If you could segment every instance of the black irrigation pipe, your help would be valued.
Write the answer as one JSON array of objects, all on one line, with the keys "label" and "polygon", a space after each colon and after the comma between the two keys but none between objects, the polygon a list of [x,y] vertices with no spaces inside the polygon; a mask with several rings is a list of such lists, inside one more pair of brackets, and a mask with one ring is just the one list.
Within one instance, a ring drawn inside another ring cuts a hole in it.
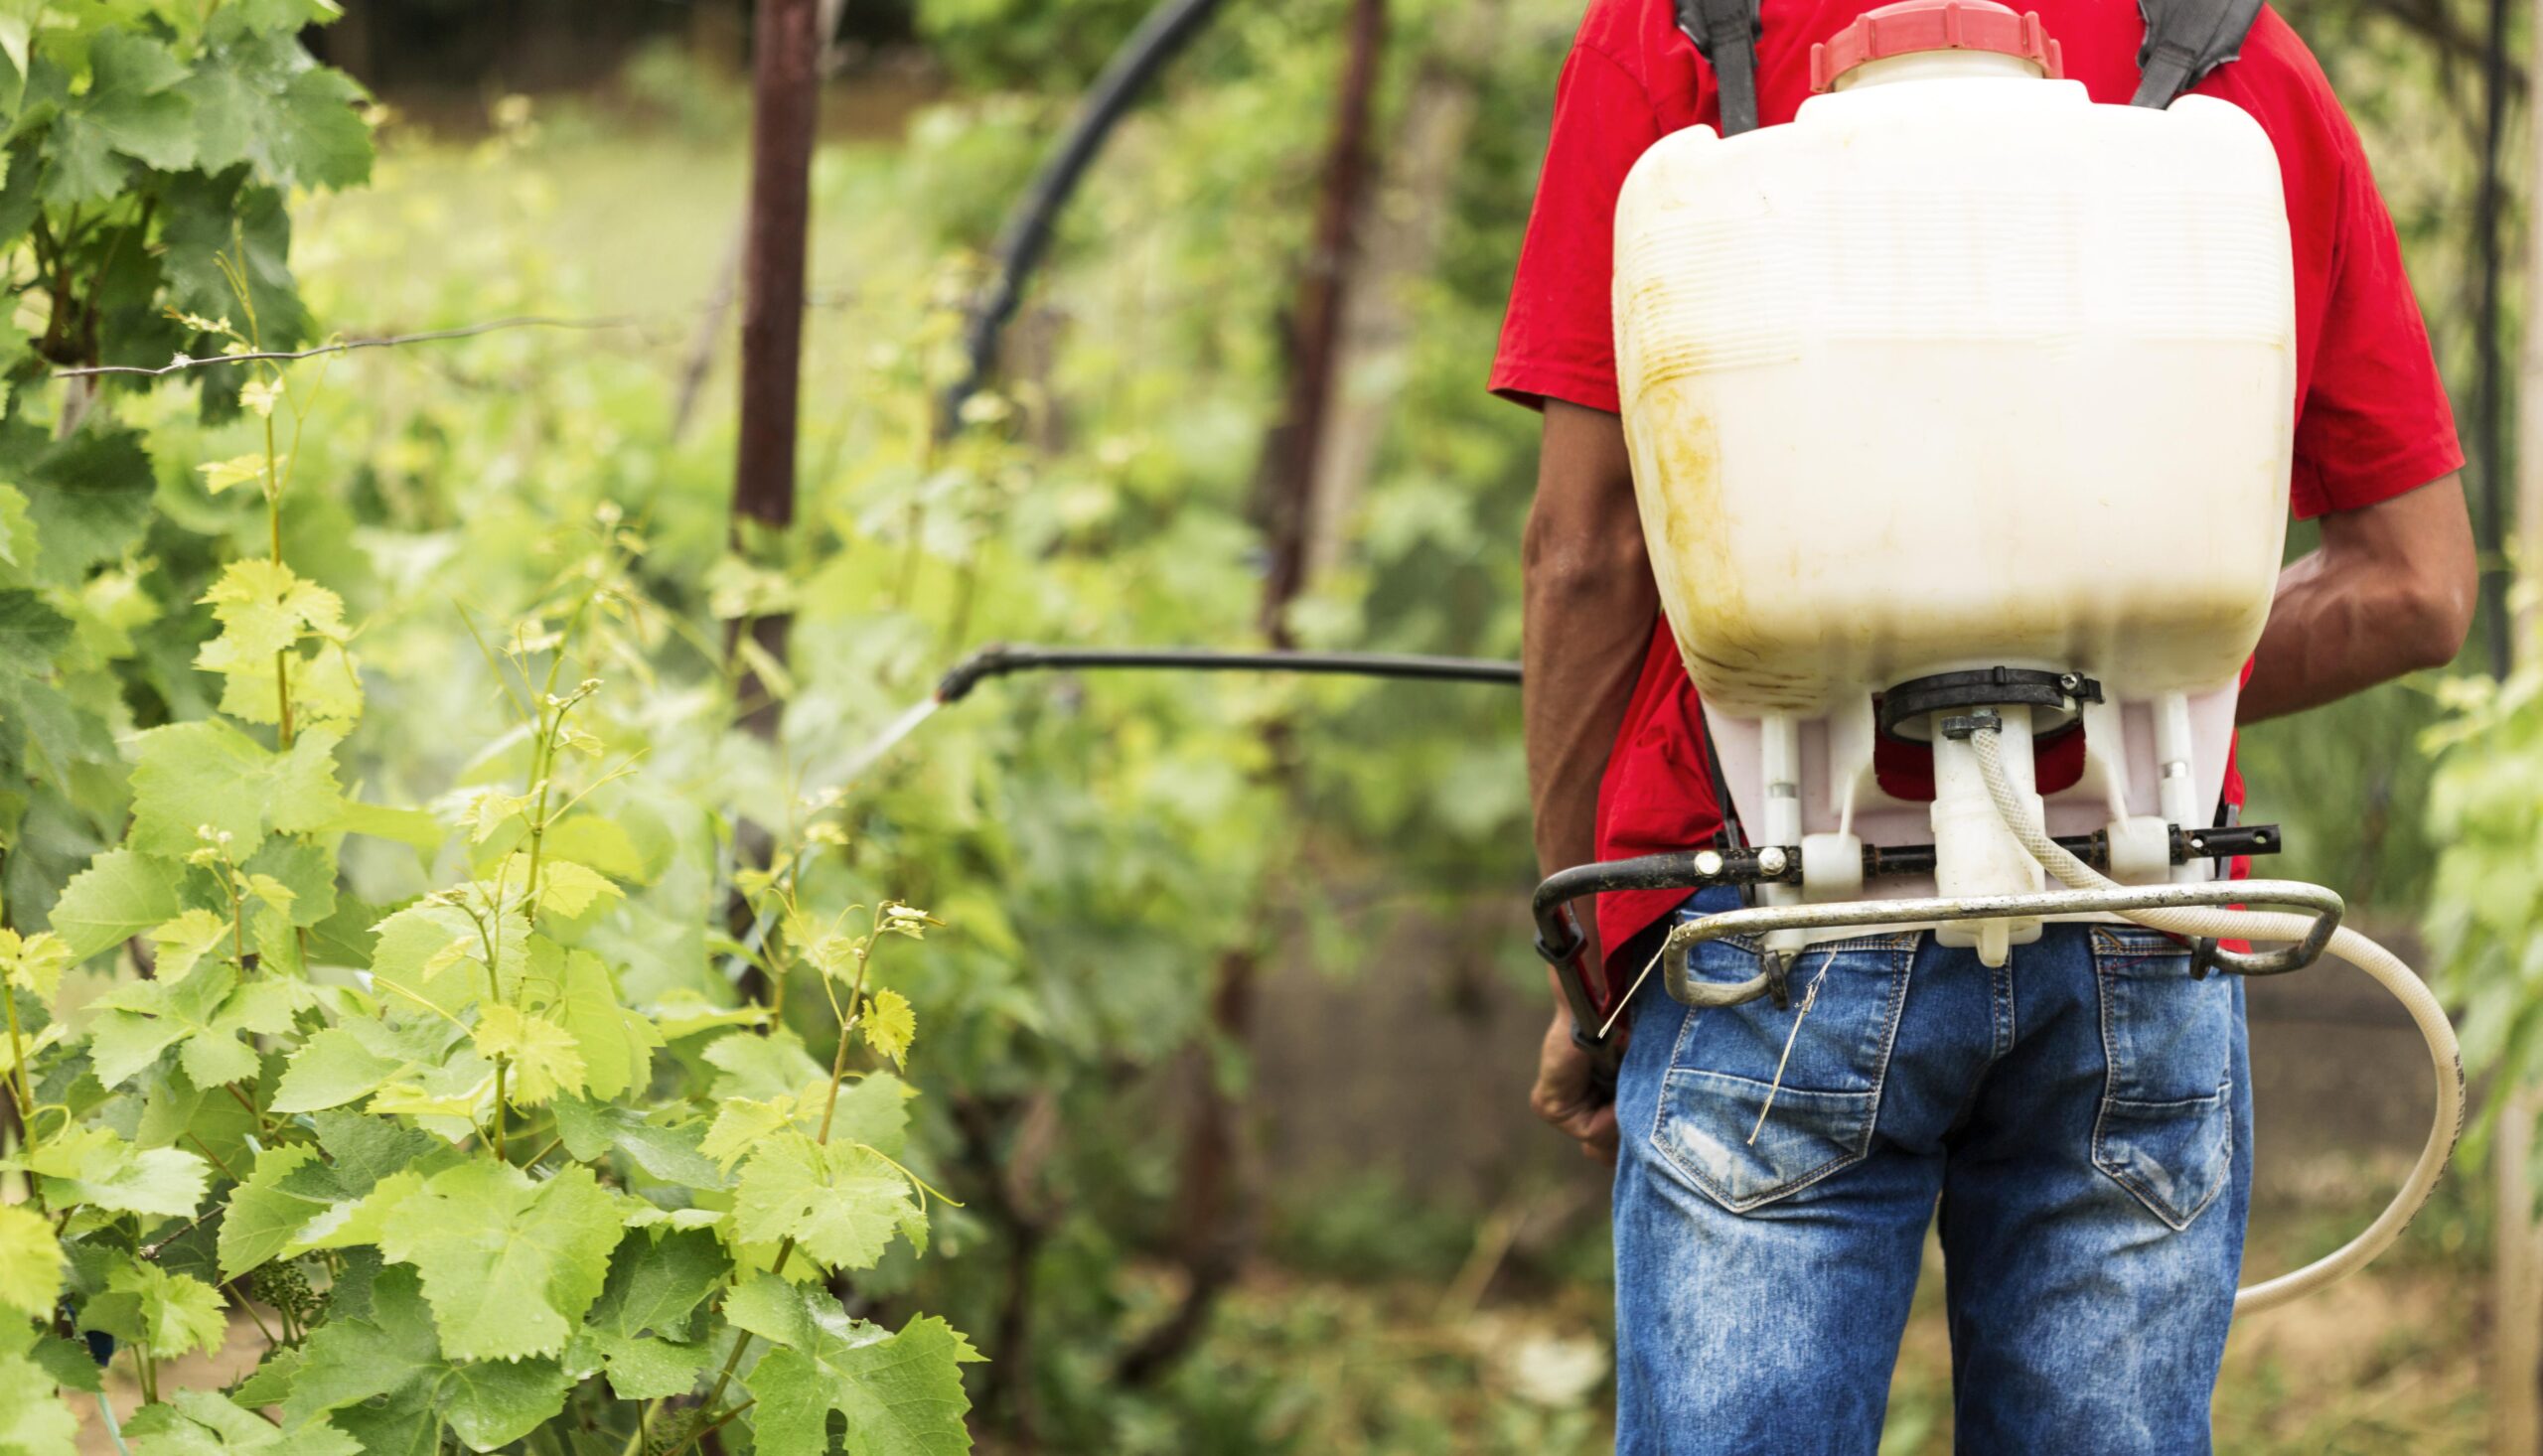
[{"label": "black irrigation pipe", "polygon": [[998,343],[1050,241],[1057,218],[1113,131],[1155,74],[1196,36],[1221,6],[1224,0],[1165,0],[1149,13],[1107,64],[1070,128],[1007,217],[995,249],[991,283],[970,312],[965,335],[966,372],[945,394],[939,417],[939,432],[949,435],[958,425],[962,406],[981,387],[994,366]]},{"label": "black irrigation pipe", "polygon": [[937,703],[959,702],[984,679],[1025,671],[1092,669],[1268,670],[1320,674],[1518,685],[1522,677],[1519,663],[1505,660],[1413,655],[1287,651],[1230,652],[1190,649],[1121,650],[1048,649],[1019,645],[991,645],[965,658],[945,674],[934,694]]}]

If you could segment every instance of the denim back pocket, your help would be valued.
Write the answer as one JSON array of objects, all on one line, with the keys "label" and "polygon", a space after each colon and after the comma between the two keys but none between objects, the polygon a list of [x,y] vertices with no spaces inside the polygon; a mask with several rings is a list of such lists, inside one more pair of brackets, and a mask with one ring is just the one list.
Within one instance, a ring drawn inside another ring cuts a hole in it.
[{"label": "denim back pocket", "polygon": [[[1793,962],[1789,1008],[1778,1009],[1771,998],[1696,1011],[1684,1018],[1660,1096],[1651,1140],[1664,1159],[1705,1195],[1734,1214],[1761,1208],[1862,1160],[1869,1150],[1917,937],[1907,932],[1808,946]],[[1691,953],[1690,974],[1696,980],[1736,983],[1757,974],[1760,952],[1753,941],[1729,940],[1702,944]]]},{"label": "denim back pocket", "polygon": [[2196,980],[2189,975],[2188,950],[2180,942],[2156,932],[2133,927],[2094,926],[2091,939],[2107,1067],[2105,1092],[2094,1127],[2093,1163],[2173,1230],[2187,1229],[2230,1179],[2234,1136],[2230,1077],[2233,1036],[2233,986],[2223,974]]}]

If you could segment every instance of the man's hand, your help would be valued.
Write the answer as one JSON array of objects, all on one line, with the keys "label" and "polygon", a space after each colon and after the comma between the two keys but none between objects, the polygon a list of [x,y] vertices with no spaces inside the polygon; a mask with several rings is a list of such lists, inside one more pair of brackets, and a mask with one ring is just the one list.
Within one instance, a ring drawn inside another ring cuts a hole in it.
[{"label": "man's hand", "polygon": [[[1571,1041],[1572,1022],[1568,1012],[1558,1008],[1551,1019],[1543,1041],[1536,1083],[1530,1098],[1536,1113],[1565,1134],[1579,1142],[1584,1155],[1612,1169],[1616,1161],[1620,1133],[1609,1092],[1594,1085],[1590,1055]],[[1617,1046],[1622,1047],[1628,1028],[1620,1025],[1614,1033]]]}]

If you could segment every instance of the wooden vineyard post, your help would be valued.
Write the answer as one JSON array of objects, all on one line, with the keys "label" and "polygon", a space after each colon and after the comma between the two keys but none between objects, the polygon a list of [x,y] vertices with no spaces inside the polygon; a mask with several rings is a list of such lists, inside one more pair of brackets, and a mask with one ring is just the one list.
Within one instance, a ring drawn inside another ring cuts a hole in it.
[{"label": "wooden vineyard post", "polygon": [[[764,559],[792,525],[796,505],[802,335],[807,266],[811,161],[818,105],[820,0],[756,0],[750,193],[742,258],[743,299],[739,412],[732,507],[734,548],[748,559]],[[746,664],[739,696],[751,705],[744,722],[763,736],[774,736],[780,708],[770,689]],[[750,640],[772,660],[784,659],[789,623],[781,614],[750,621]]]}]

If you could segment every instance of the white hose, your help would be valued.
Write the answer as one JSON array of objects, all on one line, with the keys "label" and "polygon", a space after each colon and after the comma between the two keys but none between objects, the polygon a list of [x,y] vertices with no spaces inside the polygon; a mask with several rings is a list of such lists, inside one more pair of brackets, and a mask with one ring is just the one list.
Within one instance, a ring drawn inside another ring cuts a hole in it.
[{"label": "white hose", "polygon": [[[2361,934],[2342,926],[2328,943],[2328,952],[2364,971],[2403,1004],[2428,1045],[2433,1065],[2436,1104],[2430,1136],[2398,1194],[2363,1232],[2326,1257],[2295,1271],[2236,1291],[2235,1310],[2238,1315],[2275,1307],[2319,1289],[2364,1266],[2393,1242],[2424,1204],[2444,1172],[2462,1128],[2466,1092],[2457,1038],[2436,997],[2403,961]],[[2006,825],[2056,879],[2074,889],[2116,888],[2116,884],[2053,841],[2034,817],[2006,773],[1998,734],[1982,729],[1971,738],[1987,788]],[[2192,908],[2131,912],[2125,918],[2149,928],[2181,937],[2274,942],[2299,941],[2312,922],[2309,917],[2291,914]]]}]

